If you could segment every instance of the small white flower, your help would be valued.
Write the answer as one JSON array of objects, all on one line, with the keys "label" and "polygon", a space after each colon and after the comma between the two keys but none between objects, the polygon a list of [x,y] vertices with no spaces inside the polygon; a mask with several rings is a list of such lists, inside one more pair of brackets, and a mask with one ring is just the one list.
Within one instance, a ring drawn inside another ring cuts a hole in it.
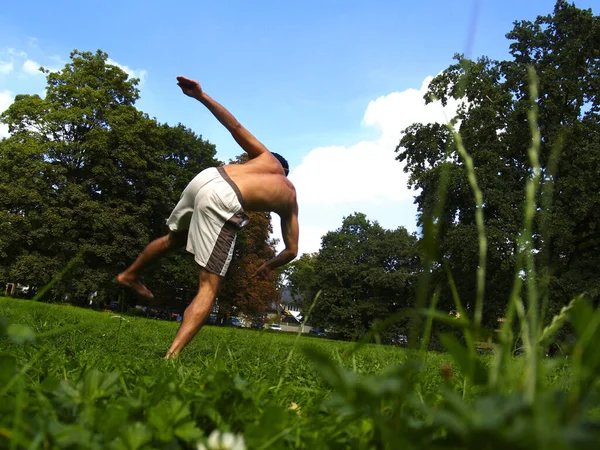
[{"label": "small white flower", "polygon": [[219,431],[215,429],[211,434],[209,437],[208,442],[209,449],[216,449],[220,448],[220,433]]},{"label": "small white flower", "polygon": [[233,448],[233,446],[235,438],[233,434],[225,432],[221,437],[221,448],[228,449]]},{"label": "small white flower", "polygon": [[246,450],[246,449],[245,441],[242,435],[235,436],[235,440],[231,448],[231,450]]},{"label": "small white flower", "polygon": [[246,450],[245,442],[243,436],[244,435],[235,435],[229,432],[221,432],[218,430],[213,430],[209,437],[207,442],[208,448],[202,443],[198,443],[197,450]]}]

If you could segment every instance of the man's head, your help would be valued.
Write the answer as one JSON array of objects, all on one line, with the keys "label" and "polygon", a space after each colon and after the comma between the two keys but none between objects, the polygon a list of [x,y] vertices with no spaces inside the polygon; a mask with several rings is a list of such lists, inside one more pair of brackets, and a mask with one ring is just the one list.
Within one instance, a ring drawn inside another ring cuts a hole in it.
[{"label": "man's head", "polygon": [[284,158],[280,155],[276,153],[272,152],[272,155],[276,157],[281,164],[284,170],[286,177],[288,176],[289,172],[289,165],[286,159]]}]

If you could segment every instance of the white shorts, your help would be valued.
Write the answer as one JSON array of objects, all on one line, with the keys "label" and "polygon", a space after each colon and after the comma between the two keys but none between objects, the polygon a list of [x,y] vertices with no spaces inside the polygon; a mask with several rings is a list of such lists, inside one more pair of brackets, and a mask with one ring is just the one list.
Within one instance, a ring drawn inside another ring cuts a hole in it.
[{"label": "white shorts", "polygon": [[238,188],[222,167],[213,167],[200,172],[186,187],[182,193],[178,203],[167,220],[167,224],[170,230],[174,232],[188,230],[186,250],[194,255],[196,262],[210,272],[224,276],[232,259],[237,233],[249,220],[243,208],[243,200]]}]

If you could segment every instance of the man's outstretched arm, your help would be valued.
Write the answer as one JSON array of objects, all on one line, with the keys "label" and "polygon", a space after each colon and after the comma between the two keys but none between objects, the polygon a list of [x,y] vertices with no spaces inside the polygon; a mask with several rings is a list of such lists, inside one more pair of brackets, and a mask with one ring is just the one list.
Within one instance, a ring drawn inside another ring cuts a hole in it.
[{"label": "man's outstretched arm", "polygon": [[251,159],[265,152],[269,150],[245,128],[239,122],[229,111],[205,93],[198,82],[181,76],[177,76],[178,84],[186,95],[196,99],[206,106],[217,119],[232,135],[236,141],[248,154]]},{"label": "man's outstretched arm", "polygon": [[286,247],[277,256],[266,262],[258,269],[254,276],[260,279],[268,279],[271,275],[273,270],[290,262],[297,256],[298,248],[299,229],[298,220],[298,205],[295,204],[290,215],[282,218],[281,220],[282,236]]}]

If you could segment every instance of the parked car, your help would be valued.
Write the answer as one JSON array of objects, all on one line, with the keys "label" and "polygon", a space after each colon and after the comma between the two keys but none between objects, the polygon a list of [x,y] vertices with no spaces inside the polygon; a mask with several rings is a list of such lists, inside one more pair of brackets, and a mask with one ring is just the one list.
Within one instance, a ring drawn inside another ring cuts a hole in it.
[{"label": "parked car", "polygon": [[402,334],[397,334],[391,338],[390,343],[394,345],[405,346],[408,344],[408,338],[406,335]]},{"label": "parked car", "polygon": [[309,334],[311,334],[319,336],[326,336],[326,333],[318,328],[311,328],[309,332]]},{"label": "parked car", "polygon": [[231,325],[237,327],[243,327],[243,325],[241,321],[236,317],[231,317],[230,322]]},{"label": "parked car", "polygon": [[282,329],[280,324],[272,323],[269,328],[272,330],[281,331]]}]

